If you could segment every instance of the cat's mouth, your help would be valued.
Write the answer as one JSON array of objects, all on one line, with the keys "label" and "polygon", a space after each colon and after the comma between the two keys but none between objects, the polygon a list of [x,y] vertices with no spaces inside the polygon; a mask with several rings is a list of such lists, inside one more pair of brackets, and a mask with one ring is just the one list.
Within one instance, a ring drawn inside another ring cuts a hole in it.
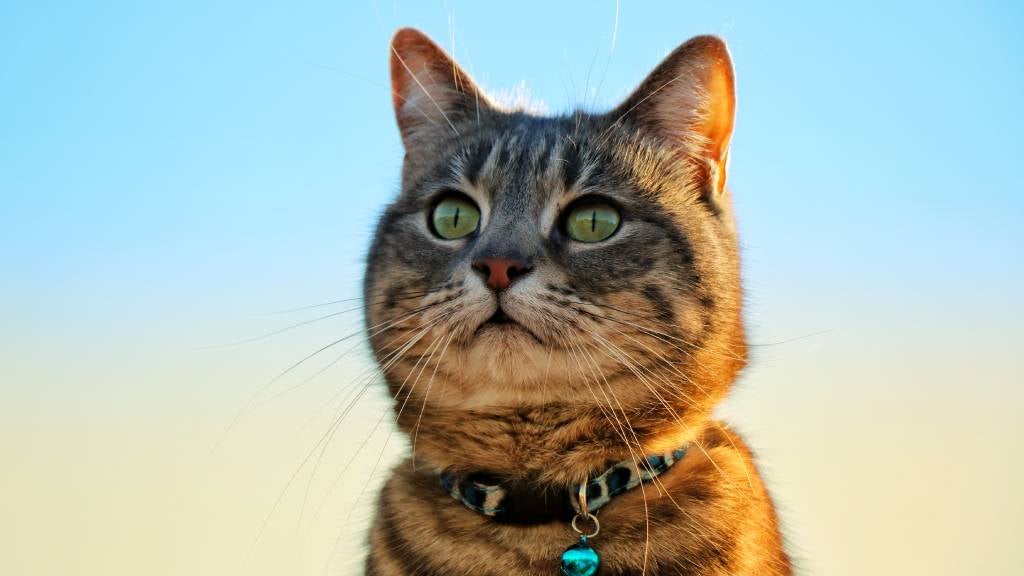
[{"label": "cat's mouth", "polygon": [[506,324],[517,323],[513,319],[508,316],[503,309],[499,306],[492,316],[483,323],[486,324]]},{"label": "cat's mouth", "polygon": [[475,332],[478,335],[488,330],[501,331],[518,331],[527,334],[540,344],[543,344],[540,338],[528,328],[508,315],[499,305],[493,314],[478,327]]}]

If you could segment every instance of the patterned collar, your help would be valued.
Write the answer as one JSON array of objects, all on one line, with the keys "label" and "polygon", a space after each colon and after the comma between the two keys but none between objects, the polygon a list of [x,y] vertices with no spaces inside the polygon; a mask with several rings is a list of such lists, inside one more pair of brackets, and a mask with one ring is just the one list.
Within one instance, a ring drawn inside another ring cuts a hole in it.
[{"label": "patterned collar", "polygon": [[[576,485],[566,489],[541,488],[522,482],[509,482],[487,473],[475,473],[460,475],[450,471],[440,472],[440,484],[454,498],[472,510],[501,522],[523,524],[537,524],[556,520],[568,521],[581,512],[576,494],[580,493],[581,485]],[[632,459],[617,463],[586,483],[586,502],[587,512],[592,513],[604,506],[614,497],[658,476],[686,455],[686,446],[664,453],[647,456],[641,467]]]}]

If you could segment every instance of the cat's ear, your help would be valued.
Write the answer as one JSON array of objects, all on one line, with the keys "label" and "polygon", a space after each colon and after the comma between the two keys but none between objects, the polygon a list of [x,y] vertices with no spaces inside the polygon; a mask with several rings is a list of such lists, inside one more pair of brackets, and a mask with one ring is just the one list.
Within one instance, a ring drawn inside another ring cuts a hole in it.
[{"label": "cat's ear", "polygon": [[489,101],[468,76],[444,51],[422,32],[412,28],[401,28],[395,35],[391,44],[390,68],[393,105],[404,146],[408,149],[422,137],[434,131],[448,131],[457,134],[456,123],[469,114],[478,114],[489,107]]},{"label": "cat's ear", "polygon": [[672,51],[612,115],[616,121],[628,121],[655,134],[676,147],[689,158],[696,160],[697,167],[707,179],[707,189],[713,194],[722,193],[725,184],[729,145],[733,129],[735,108],[735,86],[732,62],[725,42],[716,36],[697,36]]}]

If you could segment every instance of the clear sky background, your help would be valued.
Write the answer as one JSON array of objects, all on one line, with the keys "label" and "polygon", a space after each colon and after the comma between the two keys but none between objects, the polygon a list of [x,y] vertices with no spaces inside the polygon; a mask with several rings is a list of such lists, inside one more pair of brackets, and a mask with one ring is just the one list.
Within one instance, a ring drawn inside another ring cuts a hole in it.
[{"label": "clear sky background", "polygon": [[[776,497],[793,554],[803,574],[1022,574],[1023,406],[1024,194],[1021,183],[1024,88],[1022,10],[1011,2],[694,3],[428,2],[53,2],[0,2],[0,508],[0,574],[357,574],[375,484],[405,444],[391,430],[379,385],[358,399],[350,394],[371,365],[357,337],[348,356],[322,355],[267,387],[226,436],[222,434],[249,399],[278,373],[327,342],[359,331],[358,301],[272,316],[268,312],[358,296],[362,262],[375,218],[397,189],[401,152],[387,88],[387,43],[397,26],[419,26],[448,48],[486,88],[513,93],[523,86],[552,112],[613,106],[673,47],[694,34],[717,33],[729,40],[738,76],[739,104],[730,175],[744,248],[753,361],[722,414],[748,435]],[[354,408],[322,454],[303,463],[337,412],[354,399]],[[240,346],[206,349],[335,313],[329,318]]]}]

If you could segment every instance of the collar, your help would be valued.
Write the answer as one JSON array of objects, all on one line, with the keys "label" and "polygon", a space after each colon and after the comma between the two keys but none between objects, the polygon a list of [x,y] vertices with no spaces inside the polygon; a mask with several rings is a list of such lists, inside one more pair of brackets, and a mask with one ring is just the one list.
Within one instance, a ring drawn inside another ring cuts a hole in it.
[{"label": "collar", "polygon": [[[553,521],[568,521],[581,512],[577,496],[583,487],[579,484],[563,488],[537,486],[528,482],[503,480],[498,476],[484,472],[460,474],[447,470],[440,473],[440,484],[451,496],[472,510],[501,522],[523,524],[535,524]],[[686,455],[686,446],[671,451],[647,456],[639,467],[633,459],[618,462],[585,484],[587,513],[594,513],[609,502],[614,497],[658,476]]]}]

